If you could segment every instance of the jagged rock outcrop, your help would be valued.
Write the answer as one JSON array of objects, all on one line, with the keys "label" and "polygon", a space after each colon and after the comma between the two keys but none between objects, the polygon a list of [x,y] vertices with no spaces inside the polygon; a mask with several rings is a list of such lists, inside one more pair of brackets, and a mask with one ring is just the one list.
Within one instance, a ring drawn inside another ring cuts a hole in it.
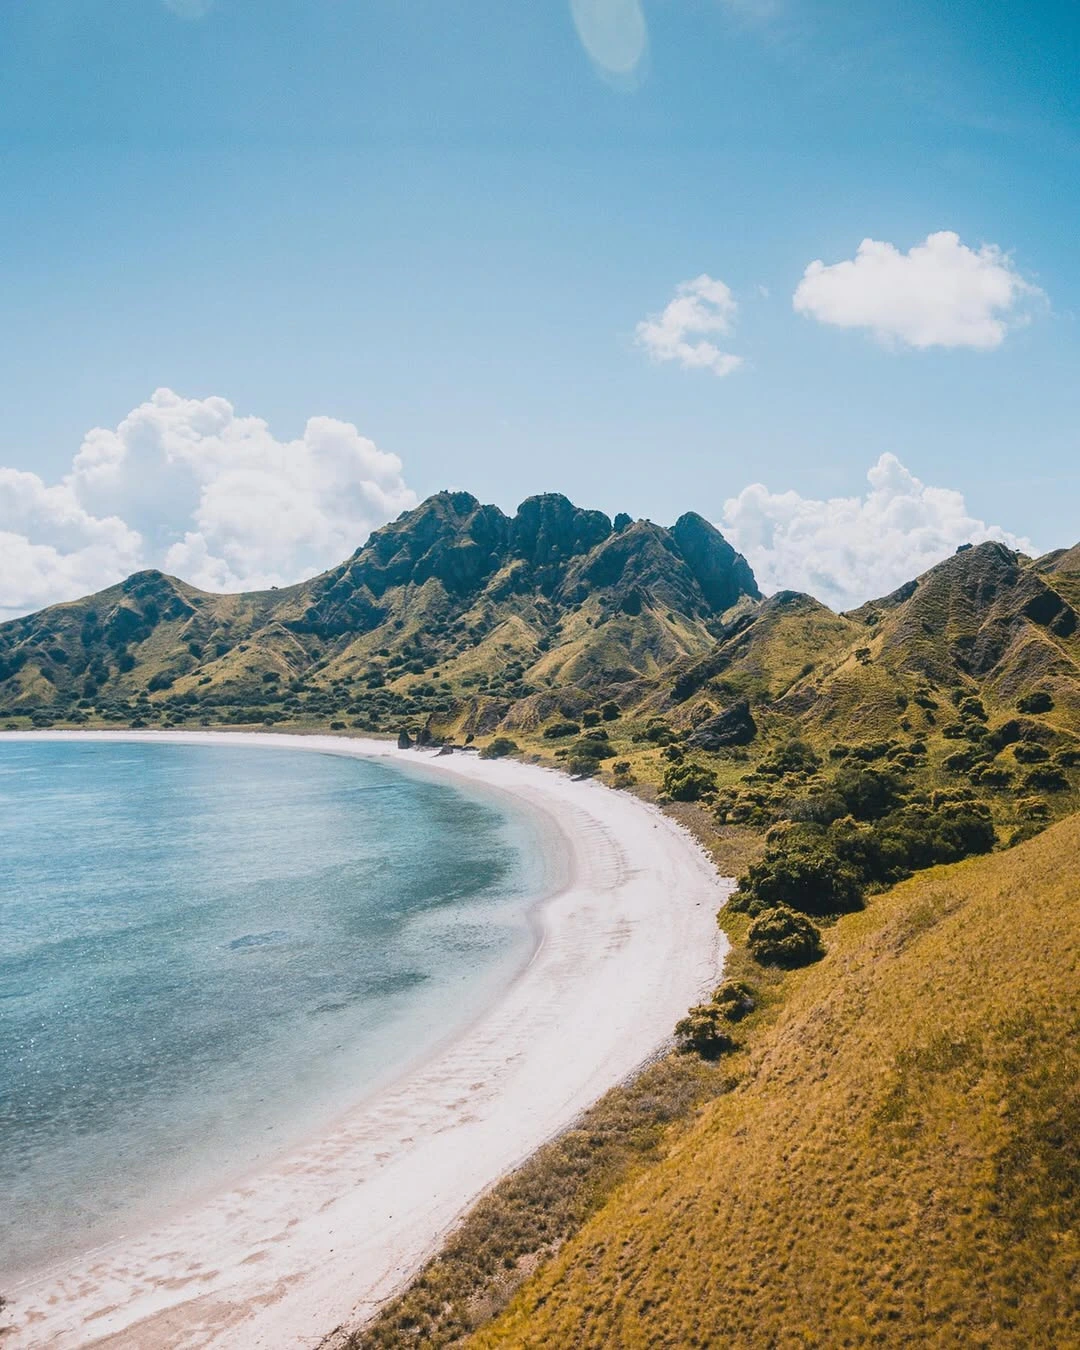
[{"label": "jagged rock outcrop", "polygon": [[716,751],[724,748],[749,744],[757,734],[757,727],[747,700],[743,699],[697,726],[686,739],[689,747],[706,751]]},{"label": "jagged rock outcrop", "polygon": [[734,549],[717,529],[697,513],[689,512],[682,515],[671,529],[670,533],[711,608],[719,614],[732,607],[744,596],[760,600],[761,595],[752,571],[745,558]]}]

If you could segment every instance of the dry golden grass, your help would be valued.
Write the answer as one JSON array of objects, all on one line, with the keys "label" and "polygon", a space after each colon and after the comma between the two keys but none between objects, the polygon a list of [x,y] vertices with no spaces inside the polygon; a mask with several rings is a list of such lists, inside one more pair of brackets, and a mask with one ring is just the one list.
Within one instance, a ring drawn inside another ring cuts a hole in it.
[{"label": "dry golden grass", "polygon": [[402,1294],[389,1302],[373,1323],[346,1340],[347,1350],[394,1350],[413,1345],[427,1350],[460,1345],[470,1332],[498,1315],[524,1280],[562,1245],[630,1174],[660,1157],[702,1103],[730,1090],[734,1083],[728,1064],[707,1064],[695,1057],[670,1054],[600,1099],[574,1126],[536,1152],[521,1168],[504,1178],[472,1208],[446,1245]]},{"label": "dry golden grass", "polygon": [[742,1085],[707,1108],[666,1159],[621,1188],[549,1265],[525,1285],[508,1312],[469,1343],[476,1347],[776,1347],[909,1346],[1063,1347],[1080,1345],[1080,1013],[1080,879],[1080,817],[1073,817],[1012,851],[921,874],[828,930],[830,953],[820,964],[790,977],[780,1012],[760,1022]]}]

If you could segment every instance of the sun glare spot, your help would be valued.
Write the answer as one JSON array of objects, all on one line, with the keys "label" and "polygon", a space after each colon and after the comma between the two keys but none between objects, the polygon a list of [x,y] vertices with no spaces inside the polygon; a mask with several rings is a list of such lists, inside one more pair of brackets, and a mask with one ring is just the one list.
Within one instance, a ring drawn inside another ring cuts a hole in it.
[{"label": "sun glare spot", "polygon": [[577,33],[590,59],[604,74],[621,82],[632,78],[638,73],[647,47],[647,28],[640,0],[571,0],[571,10]]}]

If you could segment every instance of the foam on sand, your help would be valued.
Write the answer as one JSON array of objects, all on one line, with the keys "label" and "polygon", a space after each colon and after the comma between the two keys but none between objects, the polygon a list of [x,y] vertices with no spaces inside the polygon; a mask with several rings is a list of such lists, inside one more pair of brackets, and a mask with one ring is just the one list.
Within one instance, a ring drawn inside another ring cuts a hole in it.
[{"label": "foam on sand", "polygon": [[725,944],[714,919],[730,888],[695,841],[674,822],[633,796],[541,768],[462,753],[440,756],[399,751],[388,743],[340,737],[242,733],[84,733],[49,735],[243,744],[380,757],[503,792],[544,818],[560,884],[536,909],[541,938],[531,963],[468,1028],[403,1077],[354,1108],[328,1133],[151,1231],[130,1235],[21,1286],[5,1286],[8,1348],[96,1346],[164,1350],[209,1346],[272,1350],[317,1346],[334,1327],[359,1325],[415,1272],[477,1196],[651,1056],[665,1041],[678,1017],[718,978]]}]

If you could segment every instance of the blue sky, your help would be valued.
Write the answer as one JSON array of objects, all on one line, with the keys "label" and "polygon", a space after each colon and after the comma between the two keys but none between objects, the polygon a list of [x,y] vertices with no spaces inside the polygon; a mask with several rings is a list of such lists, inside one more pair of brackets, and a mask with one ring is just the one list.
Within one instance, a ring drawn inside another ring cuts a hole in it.
[{"label": "blue sky", "polygon": [[[1080,539],[1080,287],[1075,257],[1080,210],[1080,19],[1069,5],[696,0],[560,0],[519,7],[482,0],[212,0],[30,0],[0,16],[0,276],[6,321],[0,328],[0,464],[58,488],[90,427],[115,430],[161,386],[195,402],[215,396],[266,422],[277,443],[293,444],[310,417],[340,418],[401,463],[400,479],[356,517],[358,535],[412,495],[458,485],[509,508],[532,491],[561,490],[584,504],[668,521],[689,507],[722,522],[727,500],[755,481],[813,503],[867,493],[866,471],[891,454],[923,483],[962,492],[966,515],[1047,548]],[[993,346],[912,341],[857,321],[863,294],[840,296],[843,322],[791,302],[808,263],[852,261],[864,237],[908,252],[937,231],[953,231],[965,251],[997,246],[986,267],[1026,288],[997,312],[1004,334]],[[704,336],[742,359],[730,375],[651,356],[637,329],[702,273],[726,286],[735,305],[726,331]],[[0,531],[30,541],[7,566],[53,569],[48,580],[0,598],[12,612],[96,577],[98,563],[67,567],[55,493],[49,508],[0,511]],[[231,560],[223,585],[330,561],[303,548],[280,567]],[[634,69],[613,73],[602,61],[635,37],[647,34]],[[600,26],[599,60],[581,41]],[[155,526],[123,516],[141,538]]]}]

